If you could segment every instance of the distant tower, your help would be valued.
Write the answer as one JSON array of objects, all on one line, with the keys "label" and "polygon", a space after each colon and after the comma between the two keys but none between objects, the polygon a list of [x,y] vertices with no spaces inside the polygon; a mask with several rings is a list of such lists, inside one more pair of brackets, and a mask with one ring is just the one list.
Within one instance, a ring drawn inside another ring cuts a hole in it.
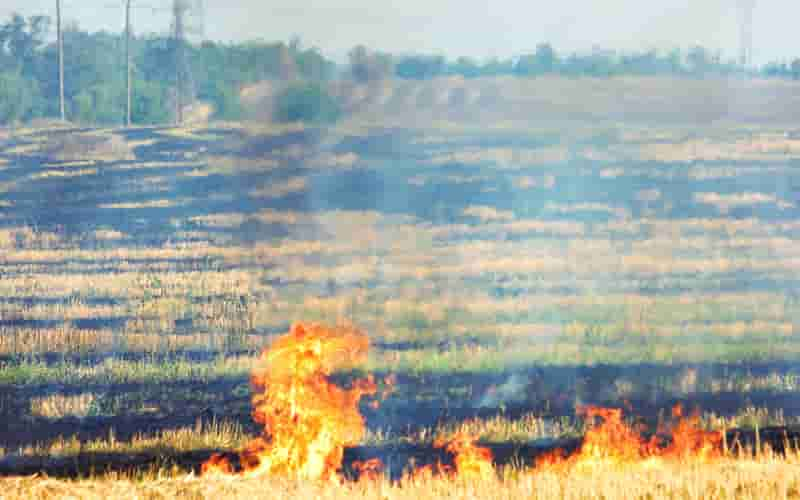
[{"label": "distant tower", "polygon": [[753,13],[755,4],[755,0],[738,0],[740,15],[740,64],[743,66],[749,66],[752,62],[753,38],[752,28],[753,22]]},{"label": "distant tower", "polygon": [[202,40],[204,29],[204,0],[173,0],[172,11],[173,18],[172,25],[172,32],[174,56],[176,87],[176,108],[175,117],[177,124],[181,124],[183,120],[183,108],[188,104],[192,104],[194,100],[194,83],[187,53],[188,45],[194,37],[198,37]]}]

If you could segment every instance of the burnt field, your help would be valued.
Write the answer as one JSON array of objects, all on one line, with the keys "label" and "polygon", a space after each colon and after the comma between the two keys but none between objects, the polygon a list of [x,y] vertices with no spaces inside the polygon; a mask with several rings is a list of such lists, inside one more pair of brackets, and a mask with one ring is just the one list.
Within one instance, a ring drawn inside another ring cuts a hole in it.
[{"label": "burnt field", "polygon": [[[382,397],[358,406],[366,427],[361,438],[345,447],[342,474],[352,478],[360,462],[379,457],[385,465],[383,486],[370,484],[359,496],[413,497],[416,486],[398,487],[406,470],[456,459],[437,442],[467,433],[492,452],[504,496],[565,496],[562,487],[516,476],[554,448],[577,451],[592,420],[579,410],[589,406],[624,409],[628,422],[653,435],[677,403],[697,415],[697,428],[721,434],[740,456],[760,455],[753,468],[788,478],[774,490],[799,495],[795,467],[800,416],[800,295],[798,283],[800,220],[800,129],[726,124],[704,127],[569,124],[486,127],[377,128],[348,122],[329,129],[260,127],[231,124],[121,130],[22,130],[0,137],[0,420],[0,473],[16,496],[26,497],[38,487],[28,474],[89,481],[42,486],[56,496],[71,484],[82,497],[116,488],[143,488],[156,477],[182,478],[218,452],[231,459],[263,428],[252,416],[250,373],[259,366],[259,353],[298,321],[355,325],[368,335],[369,348],[361,362],[331,372],[331,383],[347,388],[371,374]],[[682,477],[676,496],[694,487],[712,497],[728,473],[713,462],[708,477],[686,476],[666,465],[659,473]],[[302,482],[281,485],[285,497],[321,494]],[[609,494],[637,496],[645,490],[625,491],[623,477],[602,486]],[[785,457],[765,469],[765,443]],[[141,496],[184,494],[159,482],[161,490],[141,490]],[[199,482],[188,485],[187,496],[213,495]],[[462,497],[486,497],[480,489],[459,491]]]}]

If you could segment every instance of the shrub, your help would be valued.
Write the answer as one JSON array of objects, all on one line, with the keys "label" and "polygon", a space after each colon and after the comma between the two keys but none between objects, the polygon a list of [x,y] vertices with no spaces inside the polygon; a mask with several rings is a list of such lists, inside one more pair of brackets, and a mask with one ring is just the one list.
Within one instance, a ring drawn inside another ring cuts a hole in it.
[{"label": "shrub", "polygon": [[38,86],[33,82],[16,73],[0,72],[0,123],[11,123],[24,120],[29,119],[35,115],[34,108],[35,101],[39,98],[38,91]]},{"label": "shrub", "polygon": [[314,83],[301,83],[292,85],[276,96],[275,115],[275,120],[279,122],[333,123],[340,117],[341,113],[339,105],[321,85]]}]

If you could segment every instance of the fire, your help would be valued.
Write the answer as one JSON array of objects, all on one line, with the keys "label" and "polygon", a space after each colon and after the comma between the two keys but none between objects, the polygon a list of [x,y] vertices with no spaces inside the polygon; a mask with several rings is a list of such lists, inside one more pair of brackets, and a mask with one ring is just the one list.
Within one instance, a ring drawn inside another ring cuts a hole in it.
[{"label": "fire", "polygon": [[379,458],[373,458],[365,461],[357,461],[353,462],[353,468],[358,474],[358,481],[376,481],[383,477],[384,471],[384,464]]},{"label": "fire", "polygon": [[444,447],[446,451],[454,454],[455,474],[458,478],[473,480],[484,480],[489,479],[495,476],[493,464],[493,453],[487,448],[475,445],[476,438],[465,433],[459,433],[447,443],[437,443],[437,447]]},{"label": "fire", "polygon": [[456,479],[474,481],[487,480],[496,476],[494,470],[493,462],[494,458],[490,449],[476,445],[476,438],[462,430],[449,439],[440,439],[434,442],[434,447],[444,450],[453,456],[453,465],[444,464],[440,462],[417,467],[407,473],[405,478],[413,482],[425,482],[438,475],[447,476]]},{"label": "fire", "polygon": [[633,462],[643,459],[646,453],[647,445],[639,433],[622,420],[622,409],[617,409],[589,406],[578,410],[587,418],[593,419],[598,418],[602,419],[602,423],[587,430],[578,456],[576,460],[577,464],[583,466],[604,465],[615,465]]},{"label": "fire", "polygon": [[699,427],[699,417],[696,413],[689,417],[683,417],[683,407],[679,404],[672,409],[672,415],[676,422],[671,431],[671,443],[662,451],[662,456],[679,460],[692,459],[700,461],[709,461],[722,457],[721,449],[722,433],[705,431]]},{"label": "fire", "polygon": [[[328,328],[318,324],[295,323],[287,334],[279,338],[263,352],[251,378],[253,389],[253,418],[264,426],[264,434],[251,441],[240,453],[240,462],[245,475],[287,475],[309,479],[335,479],[342,464],[344,448],[358,443],[364,435],[365,424],[358,407],[361,397],[376,393],[376,385],[371,377],[357,380],[349,390],[334,384],[329,377],[335,369],[361,362],[366,356],[369,346],[369,339],[363,332],[351,327]],[[230,473],[233,468],[226,458],[216,455],[203,465],[203,473]]]},{"label": "fire", "polygon": [[213,474],[233,474],[233,467],[224,455],[214,454],[206,462],[202,464],[202,474],[206,475]]},{"label": "fire", "polygon": [[[364,395],[386,398],[397,382],[393,376],[383,380],[384,389],[379,395],[377,385],[371,376],[356,380],[348,390],[334,384],[329,377],[335,370],[362,362],[367,357],[369,338],[357,328],[342,326],[330,328],[317,324],[295,323],[288,332],[263,351],[250,379],[253,387],[253,418],[265,427],[263,434],[249,442],[239,454],[237,468],[224,455],[214,455],[202,466],[203,474],[231,474],[239,467],[248,476],[281,475],[307,479],[339,480],[345,447],[357,444],[365,434],[365,422],[359,411],[359,402]],[[701,430],[697,414],[686,418],[680,405],[673,409],[673,421],[648,439],[635,427],[624,422],[622,409],[587,406],[577,411],[594,424],[588,429],[578,450],[571,455],[559,449],[537,459],[536,469],[564,468],[569,470],[614,466],[657,466],[665,461],[713,460],[721,456],[720,446],[722,433]],[[425,479],[437,474],[468,480],[485,480],[496,477],[491,450],[477,445],[475,436],[461,430],[448,440],[439,440],[433,444],[453,456],[453,465],[434,464],[420,467],[410,473],[411,480]],[[377,458],[352,464],[359,481],[380,479],[383,475],[383,463]]]},{"label": "fire", "polygon": [[[592,419],[600,418],[603,422],[588,429],[580,447],[576,453],[569,456],[562,450],[556,450],[545,455],[537,460],[537,467],[548,468],[594,468],[600,466],[656,466],[666,460],[685,461],[689,460],[708,461],[721,456],[720,445],[722,437],[720,432],[705,431],[699,427],[699,417],[695,415],[687,418],[683,416],[682,406],[678,405],[672,409],[674,422],[667,433],[663,430],[649,439],[645,439],[638,430],[624,422],[621,409],[590,406],[578,410],[586,417]],[[664,440],[669,444],[663,445]]]}]

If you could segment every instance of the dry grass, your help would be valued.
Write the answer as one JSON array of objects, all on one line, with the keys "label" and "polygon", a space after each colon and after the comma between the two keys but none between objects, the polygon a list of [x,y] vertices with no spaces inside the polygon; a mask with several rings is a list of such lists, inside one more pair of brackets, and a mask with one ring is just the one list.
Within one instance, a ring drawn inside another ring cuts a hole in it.
[{"label": "dry grass", "polygon": [[17,457],[76,457],[83,454],[102,453],[117,453],[124,454],[147,453],[166,457],[184,452],[212,449],[237,449],[252,438],[244,433],[240,425],[225,421],[214,421],[204,424],[198,420],[196,425],[167,430],[151,434],[138,434],[128,441],[119,440],[112,429],[106,437],[86,441],[82,441],[74,437],[66,438],[61,437],[50,442],[30,445],[18,450],[1,450],[0,457],[7,459]]},{"label": "dry grass", "polygon": [[556,184],[556,180],[555,176],[549,174],[539,178],[528,176],[523,176],[519,177],[514,180],[514,186],[518,189],[529,189],[534,188],[553,189]]},{"label": "dry grass", "polygon": [[429,161],[430,165],[443,166],[455,163],[469,165],[488,163],[494,164],[501,168],[515,169],[532,166],[557,163],[565,163],[569,158],[569,153],[566,147],[560,147],[532,149],[506,148],[497,148],[479,149],[447,153],[432,157]]},{"label": "dry grass", "polygon": [[67,395],[57,394],[46,396],[30,398],[30,415],[38,417],[43,417],[55,419],[67,417],[85,417],[89,414],[92,404],[97,397],[94,393],[84,393],[75,395]]},{"label": "dry grass", "polygon": [[144,202],[125,202],[105,204],[98,205],[98,208],[105,209],[115,209],[126,210],[146,208],[166,208],[179,206],[185,203],[185,201],[169,199],[160,199],[156,200],[152,200]]},{"label": "dry grass", "polygon": [[293,177],[282,182],[274,184],[270,184],[269,186],[250,191],[249,195],[252,197],[261,198],[280,198],[292,194],[305,192],[308,187],[308,183],[306,177]]},{"label": "dry grass", "polygon": [[49,170],[31,175],[30,179],[35,181],[43,179],[66,179],[66,178],[94,175],[98,174],[98,170],[94,168],[88,168],[86,169],[54,170]]},{"label": "dry grass", "polygon": [[339,154],[327,153],[321,153],[306,159],[305,166],[309,168],[324,169],[347,169],[352,168],[357,165],[361,158],[355,153],[350,152],[348,153]]},{"label": "dry grass", "polygon": [[799,459],[794,455],[784,459],[765,457],[754,460],[725,460],[712,464],[672,464],[657,468],[599,468],[595,471],[574,474],[556,473],[532,473],[514,468],[501,470],[497,478],[485,480],[454,480],[438,477],[402,481],[397,483],[381,480],[337,485],[303,482],[277,478],[254,478],[246,479],[233,476],[202,477],[156,472],[135,478],[116,475],[76,481],[67,481],[44,478],[13,478],[0,480],[6,498],[13,500],[63,497],[80,498],[141,498],[145,499],[176,498],[318,498],[333,499],[356,498],[380,498],[390,500],[427,498],[492,499],[527,498],[536,499],[652,498],[665,499],[691,498],[716,499],[750,498],[764,500],[794,498],[800,495]]},{"label": "dry grass", "polygon": [[515,219],[513,212],[509,211],[501,211],[488,206],[471,206],[464,209],[463,214],[468,217],[473,217],[478,219],[482,222],[501,221],[507,221]]},{"label": "dry grass", "polygon": [[41,145],[40,153],[54,160],[71,162],[76,161],[97,160],[106,162],[124,160],[134,160],[135,156],[126,141],[120,136],[111,134],[104,130],[99,129],[88,133],[74,133],[49,139]]},{"label": "dry grass", "polygon": [[62,236],[54,232],[38,230],[28,226],[7,229],[0,229],[0,248],[9,250],[14,249],[39,249],[43,250],[52,249],[64,248],[64,242]]},{"label": "dry grass", "polygon": [[794,207],[794,204],[780,199],[773,195],[762,193],[739,193],[723,195],[711,192],[713,193],[695,193],[695,200],[699,203],[703,203],[713,205],[723,214],[729,213],[731,209],[741,207],[763,204],[772,204],[783,210]]}]

